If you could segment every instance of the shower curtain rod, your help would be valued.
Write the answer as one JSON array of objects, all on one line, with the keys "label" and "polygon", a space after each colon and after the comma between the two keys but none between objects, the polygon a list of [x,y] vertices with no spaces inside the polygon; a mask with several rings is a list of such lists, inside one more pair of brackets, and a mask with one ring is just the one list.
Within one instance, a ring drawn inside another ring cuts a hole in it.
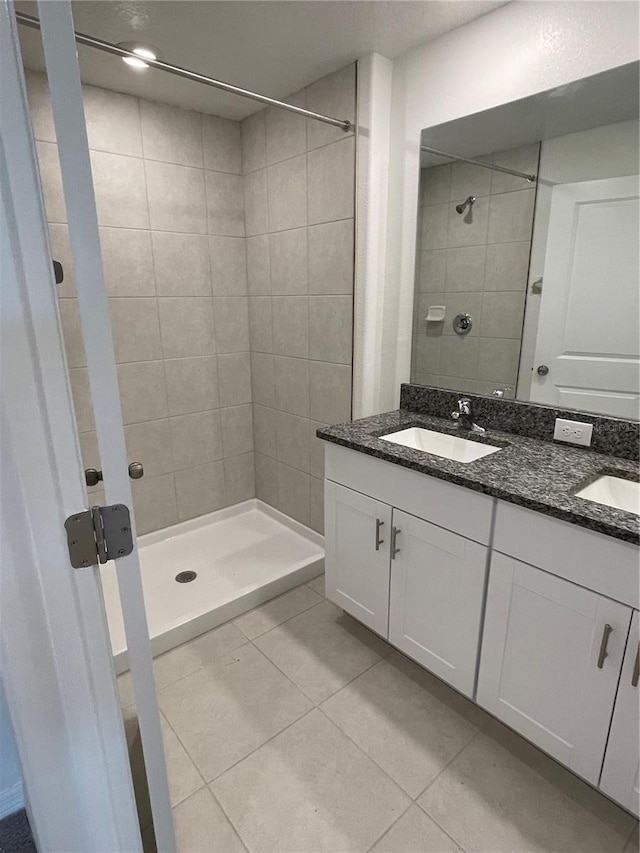
[{"label": "shower curtain rod", "polygon": [[444,157],[477,165],[486,168],[498,171],[526,179],[530,183],[536,182],[537,177],[533,174],[528,174],[484,161],[450,153],[425,145],[420,145],[421,151],[432,153]]},{"label": "shower curtain rod", "polygon": [[[166,62],[144,58],[144,62],[151,67],[243,97],[257,101],[261,103],[279,108],[340,128],[346,132],[354,128],[350,120],[334,118],[232,85]],[[108,42],[74,31],[75,41],[80,44],[120,57],[130,57],[141,59],[135,53]],[[34,29],[40,29],[40,22],[38,18],[16,11],[15,15],[18,23]]]}]

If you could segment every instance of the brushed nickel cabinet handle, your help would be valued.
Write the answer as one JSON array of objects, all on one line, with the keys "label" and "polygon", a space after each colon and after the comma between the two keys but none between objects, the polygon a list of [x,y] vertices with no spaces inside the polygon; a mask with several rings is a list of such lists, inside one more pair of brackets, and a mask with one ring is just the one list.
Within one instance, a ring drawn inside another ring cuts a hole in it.
[{"label": "brushed nickel cabinet handle", "polygon": [[384,521],[383,521],[376,517],[375,542],[375,550],[379,551],[381,545],[384,544],[384,539],[380,539],[380,533],[381,529],[384,525]]},{"label": "brushed nickel cabinet handle", "polygon": [[639,642],[636,654],[634,667],[631,682],[632,687],[637,687],[640,679],[640,644]]},{"label": "brushed nickel cabinet handle", "polygon": [[397,537],[402,531],[398,527],[392,526],[391,547],[391,559],[395,559],[396,555],[400,552],[400,548],[396,547]]},{"label": "brushed nickel cabinet handle", "polygon": [[603,668],[604,661],[608,654],[607,651],[607,647],[610,634],[613,632],[613,628],[609,623],[605,624],[601,641],[597,664],[597,667],[601,669]]}]

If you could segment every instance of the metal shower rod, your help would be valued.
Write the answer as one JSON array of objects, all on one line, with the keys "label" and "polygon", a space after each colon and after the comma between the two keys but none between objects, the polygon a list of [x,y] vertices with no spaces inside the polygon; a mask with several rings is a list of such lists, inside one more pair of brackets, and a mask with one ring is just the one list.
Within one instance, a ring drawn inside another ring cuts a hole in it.
[{"label": "metal shower rod", "polygon": [[535,174],[528,174],[484,161],[450,153],[425,145],[421,145],[421,150],[427,152],[440,156],[477,165],[486,168],[512,175],[526,179],[530,183],[536,182],[537,178]]},{"label": "metal shower rod", "polygon": [[[266,96],[242,88],[157,59],[152,60],[145,57],[144,62],[151,67],[243,97],[254,100],[267,105],[279,108],[340,128],[346,132],[353,129],[353,124],[350,120],[331,117]],[[74,32],[75,42],[120,57],[130,57],[141,59],[136,54],[109,42],[104,41],[82,33]],[[14,13],[19,24],[35,29],[40,29],[40,22],[38,18],[19,12]]]}]

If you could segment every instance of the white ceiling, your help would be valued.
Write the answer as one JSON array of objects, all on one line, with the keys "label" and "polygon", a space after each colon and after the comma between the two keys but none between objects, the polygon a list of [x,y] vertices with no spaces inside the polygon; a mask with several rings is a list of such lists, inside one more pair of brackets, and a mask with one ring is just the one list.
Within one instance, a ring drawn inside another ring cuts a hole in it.
[{"label": "white ceiling", "polygon": [[[373,51],[392,58],[506,4],[503,0],[321,0],[179,0],[77,0],[72,4],[76,30],[109,42],[137,41],[149,43],[159,49],[163,60],[279,99]],[[152,69],[137,73],[116,57],[80,45],[78,52],[83,82],[239,120],[261,108],[258,103]],[[25,66],[35,70],[44,70],[39,32],[19,27]],[[16,2],[16,9],[37,16],[35,2]]]}]

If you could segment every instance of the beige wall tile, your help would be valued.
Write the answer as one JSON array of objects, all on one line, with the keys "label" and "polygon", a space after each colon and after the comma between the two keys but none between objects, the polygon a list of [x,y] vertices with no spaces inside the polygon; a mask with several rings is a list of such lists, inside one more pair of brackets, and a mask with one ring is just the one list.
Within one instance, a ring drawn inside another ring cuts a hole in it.
[{"label": "beige wall tile", "polygon": [[267,171],[268,179],[269,225],[271,231],[277,231],[301,227],[307,225],[307,188],[306,157],[302,155],[282,162],[269,167]]},{"label": "beige wall tile", "polygon": [[56,142],[56,137],[49,96],[48,82],[46,74],[24,69],[30,115],[35,139],[39,141]]},{"label": "beige wall tile", "polygon": [[[311,84],[306,90],[306,100],[307,108],[313,111],[343,119],[347,119],[354,123],[357,121],[356,110],[355,64],[351,64]],[[308,149],[322,146],[345,137],[344,130],[312,120],[307,120]]]},{"label": "beige wall tile", "polygon": [[256,453],[258,453],[275,458],[277,454],[277,429],[278,417],[283,414],[272,408],[254,404],[253,407],[253,417],[254,445]]},{"label": "beige wall tile", "polygon": [[229,457],[248,453],[253,451],[253,433],[252,406],[249,404],[220,410],[222,430],[224,456]]},{"label": "beige wall tile", "polygon": [[207,219],[208,234],[212,235],[245,237],[245,223],[243,185],[243,180],[241,176],[222,172],[205,171],[206,185]]},{"label": "beige wall tile", "polygon": [[443,248],[426,251],[420,251],[418,259],[417,292],[443,292],[445,288],[445,281],[447,265],[447,251]]},{"label": "beige wall tile", "polygon": [[256,454],[255,459],[255,471],[256,493],[257,498],[274,507],[277,507],[277,461],[273,458],[267,457],[260,454]]},{"label": "beige wall tile", "polygon": [[166,378],[169,415],[174,415],[208,410],[219,407],[217,365],[216,357],[167,359],[164,363]]},{"label": "beige wall tile", "polygon": [[248,351],[250,347],[249,338],[248,297],[215,297],[214,302],[214,309],[217,353]]},{"label": "beige wall tile", "polygon": [[320,534],[324,534],[324,484],[323,480],[315,477],[310,477],[310,515],[309,526]]},{"label": "beige wall tile", "polygon": [[168,411],[164,361],[151,361],[124,363],[117,365],[118,380],[123,420],[124,424],[158,419],[167,417]]},{"label": "beige wall tile", "polygon": [[[439,373],[445,377],[452,377],[470,379],[478,378],[478,353],[479,337],[461,337],[454,335],[452,336],[444,336],[441,340]],[[436,370],[435,363],[431,369]]]},{"label": "beige wall tile", "polygon": [[76,298],[58,300],[68,366],[71,368],[86,366],[86,359],[82,333],[81,329],[78,302]]},{"label": "beige wall tile", "polygon": [[212,298],[208,297],[163,297],[158,299],[158,306],[162,339],[162,348],[165,358],[174,358],[198,355],[206,355],[215,353],[215,341]]},{"label": "beige wall tile", "polygon": [[143,161],[133,157],[96,151],[90,151],[91,165],[99,226],[146,229],[150,227],[145,186],[145,170]]},{"label": "beige wall tile", "polygon": [[352,357],[353,315],[353,305],[351,296],[319,296],[309,298],[309,357],[314,360],[327,361],[346,364],[350,364]]},{"label": "beige wall tile", "polygon": [[308,291],[308,269],[307,228],[299,228],[271,234],[269,238],[270,244],[270,257],[271,291],[273,295],[306,295]]},{"label": "beige wall tile", "polygon": [[[447,245],[451,247],[483,245],[487,242],[487,230],[489,215],[489,197],[478,197],[472,208],[467,210],[463,215],[458,214],[453,203],[446,205],[448,216]],[[425,208],[426,211],[433,208]]]},{"label": "beige wall tile", "polygon": [[[462,202],[469,196],[481,197],[489,195],[491,187],[491,170],[476,165],[459,161],[451,164],[451,176],[450,201],[456,204]],[[479,158],[492,163],[492,154]]]},{"label": "beige wall tile", "polygon": [[266,166],[266,139],[265,110],[263,109],[243,120],[241,124],[242,164],[243,173],[253,172]]},{"label": "beige wall tile", "polygon": [[275,406],[275,385],[274,358],[271,354],[255,353],[251,353],[252,393],[252,402],[268,406]]},{"label": "beige wall tile", "polygon": [[351,365],[333,364],[313,361],[309,363],[310,381],[310,417],[314,420],[332,424],[351,420]]},{"label": "beige wall tile", "polygon": [[145,476],[154,477],[167,473],[174,469],[171,448],[171,440],[168,419],[159,420],[130,424],[124,427],[126,449],[129,462],[138,461],[144,465]]},{"label": "beige wall tile", "polygon": [[527,286],[527,279],[530,249],[530,241],[492,244],[487,246],[484,287],[484,291],[499,291],[504,290],[511,291],[520,290],[525,291]]},{"label": "beige wall tile", "polygon": [[197,466],[222,458],[222,434],[219,410],[177,416],[170,419],[171,444],[173,451],[174,470]]},{"label": "beige wall tile", "polygon": [[154,296],[156,291],[155,286],[150,231],[124,228],[102,227],[100,231],[100,241],[103,270],[107,291],[110,296]]},{"label": "beige wall tile", "polygon": [[207,234],[207,207],[205,199],[204,172],[200,169],[185,166],[147,160],[145,164],[149,210],[150,226],[152,230],[181,232],[195,234]]},{"label": "beige wall tile", "polygon": [[234,406],[252,402],[251,385],[251,368],[249,351],[238,353],[218,354],[218,371],[220,406],[225,407]]},{"label": "beige wall tile", "polygon": [[280,356],[274,356],[275,400],[278,409],[305,417],[309,416],[310,395],[309,384],[309,362],[305,359],[299,359]]},{"label": "beige wall tile", "polygon": [[[270,165],[306,152],[306,134],[305,118],[281,109],[269,107],[265,110],[266,126],[266,140],[267,162]],[[296,106],[305,107],[306,101],[305,91],[301,91],[284,99],[288,103]]]},{"label": "beige wall tile", "polygon": [[95,422],[89,386],[88,375],[86,368],[73,368],[69,370],[71,388],[77,425],[79,432],[95,430]]},{"label": "beige wall tile", "polygon": [[246,247],[246,256],[248,291],[249,295],[262,295],[271,293],[269,242],[269,236],[265,234],[253,237],[247,237],[245,241]]},{"label": "beige wall tile", "polygon": [[240,174],[242,170],[241,132],[239,122],[216,116],[202,115],[203,135],[204,165],[205,169]]},{"label": "beige wall tile", "polygon": [[315,477],[324,478],[324,453],[325,443],[317,437],[316,433],[318,429],[326,425],[315,421],[308,421],[309,437],[309,473]]},{"label": "beige wall tile", "polygon": [[212,293],[216,296],[247,296],[247,278],[245,242],[244,238],[234,237],[215,236],[209,238],[209,245]]},{"label": "beige wall tile", "polygon": [[176,500],[176,493],[173,473],[157,477],[150,478],[144,477],[131,483],[132,488],[136,528],[139,535],[175,524],[178,520]]},{"label": "beige wall tile", "polygon": [[224,469],[226,496],[229,505],[255,498],[255,476],[254,453],[248,453],[243,455],[224,459]]},{"label": "beige wall tile", "polygon": [[202,135],[202,116],[198,112],[183,109],[170,105],[142,99],[140,103],[140,114],[144,157],[148,159],[202,168],[203,164]]},{"label": "beige wall tile", "polygon": [[524,241],[529,241],[531,237],[535,199],[535,189],[528,189],[491,196],[488,235],[486,240],[490,243]]},{"label": "beige wall tile", "polygon": [[276,456],[279,461],[303,471],[308,472],[309,468],[309,435],[308,420],[286,412],[278,412],[276,419]]},{"label": "beige wall tile", "polygon": [[[522,172],[526,174],[537,174],[540,143],[535,143],[506,151],[494,153],[493,160],[495,164]],[[531,184],[525,179],[495,171],[491,175],[491,193],[495,194],[531,188]]]},{"label": "beige wall tile", "polygon": [[66,223],[67,219],[57,147],[56,143],[44,142],[36,142],[36,147],[41,183],[43,192],[46,215],[48,222]]},{"label": "beige wall tile", "polygon": [[272,308],[272,299],[268,296],[251,296],[248,301],[250,342],[251,350],[270,354],[273,350],[273,331]]},{"label": "beige wall tile", "polygon": [[176,491],[178,504],[178,516],[181,521],[214,511],[226,505],[224,482],[224,470],[222,460],[175,472]]},{"label": "beige wall tile", "polygon": [[310,479],[308,474],[282,463],[277,462],[277,508],[281,511],[304,524],[309,526],[310,497],[309,499]]},{"label": "beige wall tile", "polygon": [[427,206],[450,201],[451,185],[451,164],[447,163],[442,165],[428,168],[421,170],[420,187],[420,202],[421,206]]},{"label": "beige wall tile", "polygon": [[265,234],[269,229],[268,197],[267,192],[267,174],[265,169],[245,175],[243,179],[245,225],[247,236],[251,236]]},{"label": "beige wall tile", "polygon": [[513,385],[516,379],[520,344],[520,340],[509,340],[497,338],[481,338],[478,355],[477,378],[483,380],[495,383],[505,383]]},{"label": "beige wall tile", "polygon": [[446,291],[450,293],[461,291],[467,292],[474,291],[482,291],[484,280],[486,246],[471,246],[448,249],[446,253]]},{"label": "beige wall tile", "polygon": [[273,346],[274,354],[305,358],[309,356],[309,300],[307,296],[272,297],[273,325]]},{"label": "beige wall tile", "polygon": [[355,142],[354,137],[349,137],[324,147],[310,151],[308,155],[308,207],[309,225],[313,224],[350,218],[354,216]]},{"label": "beige wall tile", "polygon": [[151,232],[157,296],[211,296],[211,283],[207,236],[169,232]]},{"label": "beige wall tile", "polygon": [[354,223],[352,218],[340,221],[316,225],[308,228],[308,258],[309,294],[349,294],[353,292],[354,263]]},{"label": "beige wall tile", "polygon": [[446,248],[447,244],[447,233],[449,213],[449,204],[443,203],[439,203],[424,209],[422,215],[420,244],[423,251]]},{"label": "beige wall tile", "polygon": [[481,333],[483,337],[516,338],[520,340],[522,332],[524,314],[525,296],[524,292],[489,292],[483,294]]},{"label": "beige wall tile", "polygon": [[89,148],[95,150],[138,157],[142,156],[141,130],[139,104],[138,98],[92,86],[83,85],[83,101]]}]

